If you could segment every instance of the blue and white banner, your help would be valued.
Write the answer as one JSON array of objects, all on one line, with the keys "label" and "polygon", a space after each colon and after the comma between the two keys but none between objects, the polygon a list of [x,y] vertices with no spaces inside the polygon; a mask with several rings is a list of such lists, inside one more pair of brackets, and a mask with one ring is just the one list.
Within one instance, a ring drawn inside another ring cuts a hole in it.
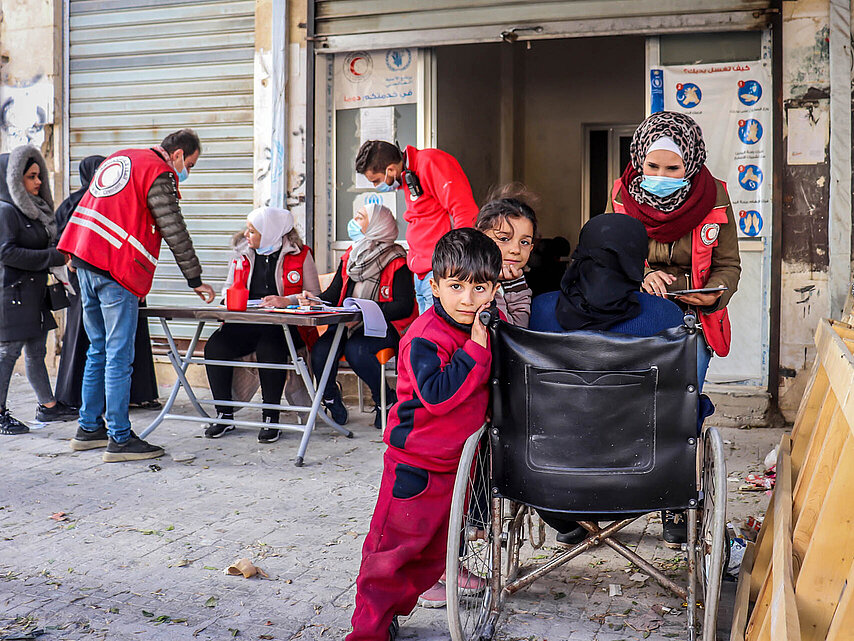
[{"label": "blue and white banner", "polygon": [[[652,69],[650,79],[650,88],[653,106],[656,97],[663,93],[663,109],[687,113],[701,125],[708,153],[707,166],[714,176],[726,182],[741,237],[770,236],[772,164],[772,100],[770,66],[764,60],[751,62],[669,66]],[[654,79],[661,81],[658,88]]]}]

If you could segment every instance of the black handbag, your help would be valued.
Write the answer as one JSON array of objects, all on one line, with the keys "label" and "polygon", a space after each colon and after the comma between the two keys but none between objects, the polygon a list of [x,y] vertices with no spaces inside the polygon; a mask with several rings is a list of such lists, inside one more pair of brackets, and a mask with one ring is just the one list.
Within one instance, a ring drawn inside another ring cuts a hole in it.
[{"label": "black handbag", "polygon": [[[70,306],[70,302],[63,284],[52,275],[48,278],[47,293],[46,297],[48,309],[52,311],[58,311]],[[52,279],[56,282],[49,283]]]}]

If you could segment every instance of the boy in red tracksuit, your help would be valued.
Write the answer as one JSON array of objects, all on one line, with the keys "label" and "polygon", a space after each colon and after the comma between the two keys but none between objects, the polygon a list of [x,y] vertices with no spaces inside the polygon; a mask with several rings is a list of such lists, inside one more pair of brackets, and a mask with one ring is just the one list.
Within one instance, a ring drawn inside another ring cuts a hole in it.
[{"label": "boy in red tracksuit", "polygon": [[432,261],[434,306],[414,321],[401,341],[398,360],[398,402],[392,408],[384,438],[387,447],[379,495],[363,550],[351,631],[345,641],[393,641],[397,631],[396,615],[408,615],[417,603],[419,595],[437,582],[444,570],[452,492],[462,448],[467,438],[481,427],[486,417],[491,356],[487,332],[477,315],[492,304],[502,267],[501,253],[496,244],[480,231],[468,228],[449,231],[437,243]]}]

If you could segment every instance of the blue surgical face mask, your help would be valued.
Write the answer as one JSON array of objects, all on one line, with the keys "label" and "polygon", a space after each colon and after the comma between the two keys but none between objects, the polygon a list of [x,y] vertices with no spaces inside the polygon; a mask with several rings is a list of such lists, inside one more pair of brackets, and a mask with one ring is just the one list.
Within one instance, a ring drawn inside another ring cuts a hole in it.
[{"label": "blue surgical face mask", "polygon": [[400,187],[400,183],[396,178],[390,185],[385,182],[385,175],[383,181],[379,183],[376,187],[376,191],[381,193],[392,192],[396,190]]},{"label": "blue surgical face mask", "polygon": [[186,161],[182,155],[182,163],[184,167],[179,173],[176,169],[178,183],[188,180],[189,172],[186,166]]},{"label": "blue surgical face mask", "polygon": [[347,226],[347,232],[349,237],[354,243],[365,237],[364,234],[359,224],[355,220],[351,218]]},{"label": "blue surgical face mask", "polygon": [[664,176],[644,176],[639,186],[650,194],[660,197],[665,197],[690,184],[689,181],[683,178],[676,178]]}]

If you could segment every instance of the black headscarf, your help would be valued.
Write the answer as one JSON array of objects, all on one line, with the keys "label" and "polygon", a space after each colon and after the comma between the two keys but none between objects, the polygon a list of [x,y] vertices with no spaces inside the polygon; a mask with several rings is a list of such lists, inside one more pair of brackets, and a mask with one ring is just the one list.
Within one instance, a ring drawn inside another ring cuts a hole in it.
[{"label": "black headscarf", "polygon": [[624,214],[602,214],[591,219],[581,230],[578,244],[572,256],[572,262],[561,282],[561,291],[556,308],[557,320],[565,330],[605,330],[618,323],[636,317],[640,312],[640,304],[637,296],[644,276],[644,264],[648,249],[648,237],[642,222]]},{"label": "black headscarf", "polygon": [[81,187],[77,190],[71,193],[68,198],[64,200],[56,211],[56,218],[58,233],[61,235],[71,216],[86,192],[93,177],[101,163],[105,160],[105,156],[95,155],[91,155],[81,160],[78,166],[78,169],[81,182]]}]

